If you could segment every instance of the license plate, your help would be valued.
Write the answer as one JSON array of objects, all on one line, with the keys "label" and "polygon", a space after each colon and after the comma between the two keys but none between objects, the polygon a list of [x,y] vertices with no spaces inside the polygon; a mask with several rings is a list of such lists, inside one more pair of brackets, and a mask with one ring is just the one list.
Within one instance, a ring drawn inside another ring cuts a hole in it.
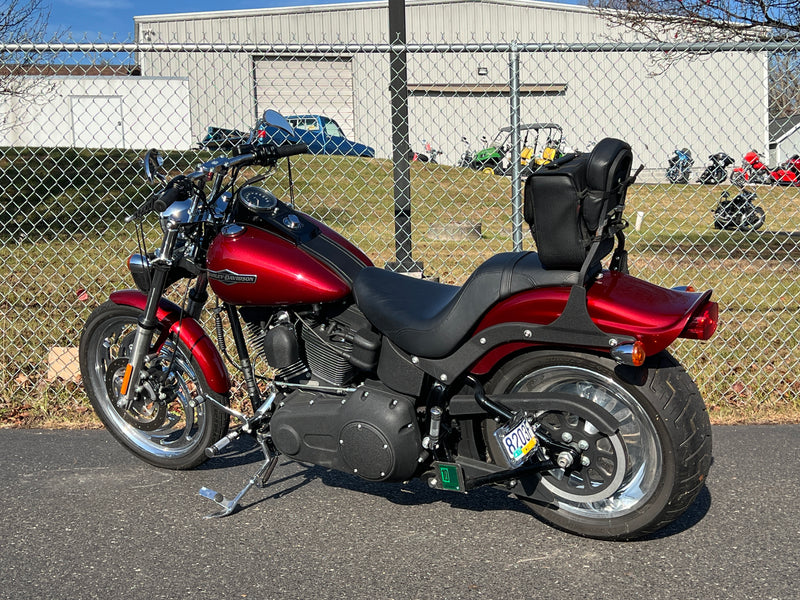
[{"label": "license plate", "polygon": [[537,447],[537,441],[533,429],[526,418],[522,417],[513,421],[508,425],[498,428],[494,434],[507,460],[511,466],[515,468],[521,465]]}]

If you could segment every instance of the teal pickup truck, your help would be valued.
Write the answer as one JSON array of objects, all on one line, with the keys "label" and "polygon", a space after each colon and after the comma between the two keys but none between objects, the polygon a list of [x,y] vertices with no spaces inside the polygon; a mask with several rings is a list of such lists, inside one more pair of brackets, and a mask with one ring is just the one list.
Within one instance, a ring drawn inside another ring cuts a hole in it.
[{"label": "teal pickup truck", "polygon": [[372,147],[348,140],[335,120],[319,115],[291,115],[286,118],[295,130],[295,135],[291,136],[280,129],[263,125],[256,131],[257,143],[271,142],[276,144],[304,142],[307,146],[309,154],[339,155],[348,156],[375,157],[375,151]]}]

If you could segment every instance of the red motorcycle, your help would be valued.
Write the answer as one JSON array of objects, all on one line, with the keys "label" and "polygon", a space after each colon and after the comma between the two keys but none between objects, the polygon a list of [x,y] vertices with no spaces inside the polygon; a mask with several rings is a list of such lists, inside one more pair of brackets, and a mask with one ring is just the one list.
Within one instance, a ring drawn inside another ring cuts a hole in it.
[{"label": "red motorcycle", "polygon": [[[138,290],[116,291],[88,317],[80,342],[81,373],[91,403],[110,433],[135,455],[158,468],[194,468],[242,435],[252,437],[266,456],[263,464],[233,499],[203,487],[201,494],[220,505],[214,516],[231,514],[249,488],[265,486],[280,456],[341,471],[372,482],[400,482],[416,477],[443,493],[464,493],[489,484],[514,493],[545,521],[576,534],[608,539],[632,538],[653,532],[679,517],[702,488],[711,463],[711,433],[706,410],[695,383],[667,350],[676,338],[709,339],[716,329],[718,310],[708,291],[699,293],[686,288],[665,289],[627,274],[622,213],[632,162],[631,147],[619,140],[605,139],[590,154],[568,155],[537,172],[526,184],[525,213],[538,245],[538,252],[500,253],[479,266],[462,287],[416,279],[374,267],[368,257],[336,232],[258,185],[282,159],[305,152],[305,145],[244,145],[168,182],[127,219],[141,224],[150,212],[159,213],[164,237],[155,253],[141,248],[126,262]],[[244,410],[232,407],[233,384],[225,360],[233,364],[251,405]],[[212,291],[215,340],[199,324]],[[165,290],[179,281],[188,282],[179,304],[165,299]],[[152,150],[145,157],[145,171],[153,182],[162,159]],[[287,120],[269,110],[261,122],[293,133]],[[614,251],[608,270],[600,261]]]},{"label": "red motorcycle", "polygon": [[776,168],[770,174],[774,182],[779,185],[800,185],[800,155],[793,155],[793,156]]},{"label": "red motorcycle", "polygon": [[735,167],[731,174],[731,182],[738,187],[742,187],[747,184],[767,184],[773,181],[769,167],[762,161],[760,155],[755,151],[750,151],[744,155],[741,167]]}]

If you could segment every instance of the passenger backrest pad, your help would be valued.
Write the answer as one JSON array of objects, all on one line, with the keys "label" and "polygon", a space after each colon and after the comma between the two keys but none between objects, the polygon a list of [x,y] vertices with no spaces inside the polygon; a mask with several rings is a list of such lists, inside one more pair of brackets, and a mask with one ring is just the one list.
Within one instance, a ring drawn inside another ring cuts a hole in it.
[{"label": "passenger backrest pad", "polygon": [[524,217],[531,229],[541,263],[547,269],[580,270],[588,256],[593,241],[597,238],[600,242],[597,252],[591,258],[591,262],[598,262],[614,248],[614,233],[624,226],[622,216],[627,188],[631,182],[630,175],[633,158],[631,148],[626,142],[612,138],[605,138],[598,143],[591,153],[566,155],[533,173],[526,182],[524,196]]}]

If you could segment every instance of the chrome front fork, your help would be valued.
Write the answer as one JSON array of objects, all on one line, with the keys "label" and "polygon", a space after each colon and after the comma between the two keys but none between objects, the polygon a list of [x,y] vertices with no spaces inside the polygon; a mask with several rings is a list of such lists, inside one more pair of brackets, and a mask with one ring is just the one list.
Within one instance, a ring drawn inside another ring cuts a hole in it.
[{"label": "chrome front fork", "polygon": [[172,264],[171,258],[178,235],[178,222],[169,219],[164,226],[165,233],[160,250],[151,263],[153,267],[153,274],[146,304],[143,314],[139,319],[131,350],[129,361],[126,369],[117,403],[120,408],[129,409],[140,390],[140,380],[144,367],[144,363],[151,346],[153,335],[156,331],[158,325],[157,312],[160,299],[166,287],[167,278]]}]

